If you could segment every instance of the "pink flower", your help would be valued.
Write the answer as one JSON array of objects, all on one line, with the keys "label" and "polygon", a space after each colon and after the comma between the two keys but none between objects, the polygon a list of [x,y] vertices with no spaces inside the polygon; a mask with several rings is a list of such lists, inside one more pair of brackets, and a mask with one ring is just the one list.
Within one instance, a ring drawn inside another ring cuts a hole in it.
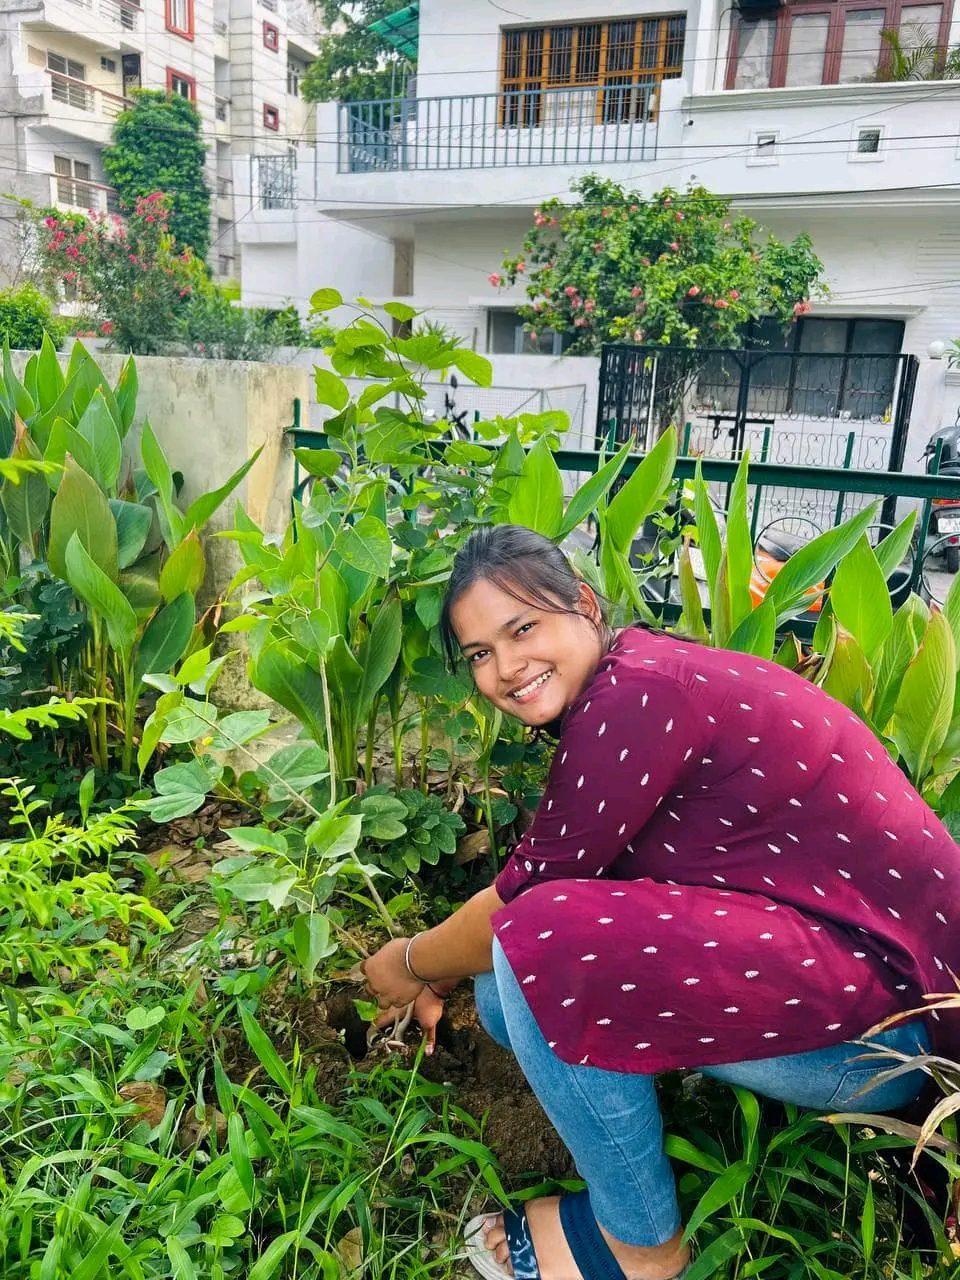
[{"label": "pink flower", "polygon": [[564,288],[564,292],[566,296],[571,297],[575,296],[578,291],[576,287],[577,286],[569,285]]},{"label": "pink flower", "polygon": [[730,299],[734,301],[739,300],[740,296],[739,292],[735,289],[730,290],[728,295]]},{"label": "pink flower", "polygon": [[731,229],[731,223],[726,221],[723,225],[723,230],[729,232]]},{"label": "pink flower", "polygon": [[48,252],[55,252],[58,247],[57,241],[53,240],[48,243],[47,248]]},{"label": "pink flower", "polygon": [[145,219],[147,223],[152,223],[155,221],[155,217],[152,215],[148,215]]},{"label": "pink flower", "polygon": [[672,204],[672,200],[670,197],[666,197],[664,200],[665,207],[670,207]]},{"label": "pink flower", "polygon": [[44,219],[44,225],[49,228],[55,228],[58,224],[57,219],[51,216],[49,216]]},{"label": "pink flower", "polygon": [[684,220],[684,215],[681,211],[677,211],[675,214],[676,221],[681,222]]},{"label": "pink flower", "polygon": [[502,284],[502,277],[497,273],[492,273],[488,276],[488,280],[491,286],[498,287]]},{"label": "pink flower", "polygon": [[721,298],[716,300],[715,304],[716,308],[720,309],[724,309],[728,308],[729,304],[725,299]]},{"label": "pink flower", "polygon": [[602,252],[604,248],[603,242],[595,242],[593,247],[596,254],[598,254]]},{"label": "pink flower", "polygon": [[637,213],[639,210],[639,206],[635,204],[629,207],[629,213]]},{"label": "pink flower", "polygon": [[68,282],[74,282],[77,278],[77,273],[74,271],[70,271],[65,273],[64,280]]},{"label": "pink flower", "polygon": [[700,292],[699,286],[693,285],[688,291],[688,297],[697,297]]},{"label": "pink flower", "polygon": [[111,321],[107,320],[102,323],[101,328],[101,332],[103,336],[108,337],[112,335],[114,326]]},{"label": "pink flower", "polygon": [[580,316],[582,317],[577,317],[574,321],[574,327],[582,327],[586,326],[587,322],[587,318]]},{"label": "pink flower", "polygon": [[523,260],[518,260],[515,268],[518,273],[524,273],[525,269],[525,264]]},{"label": "pink flower", "polygon": [[635,342],[642,342],[644,336],[644,332],[642,328],[638,328],[634,330],[633,336]]},{"label": "pink flower", "polygon": [[809,300],[804,300],[795,304],[793,310],[794,316],[800,316],[808,313],[811,308],[811,304]]},{"label": "pink flower", "polygon": [[671,250],[675,252],[679,251],[679,247],[680,247],[678,242],[674,241],[670,245]]},{"label": "pink flower", "polygon": [[631,290],[631,296],[636,298],[642,294],[642,288],[638,285],[634,285]]},{"label": "pink flower", "polygon": [[592,299],[588,299],[583,303],[585,312],[593,312],[595,308],[595,301]]}]

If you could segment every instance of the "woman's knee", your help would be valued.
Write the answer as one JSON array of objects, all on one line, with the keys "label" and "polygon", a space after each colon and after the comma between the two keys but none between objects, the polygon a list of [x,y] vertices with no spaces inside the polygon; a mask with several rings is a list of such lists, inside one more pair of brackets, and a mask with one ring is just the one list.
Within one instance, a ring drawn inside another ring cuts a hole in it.
[{"label": "woman's knee", "polygon": [[474,980],[475,1002],[479,1019],[483,1027],[492,1038],[505,1048],[510,1049],[511,1045],[504,1018],[495,973],[491,971],[476,976]]}]

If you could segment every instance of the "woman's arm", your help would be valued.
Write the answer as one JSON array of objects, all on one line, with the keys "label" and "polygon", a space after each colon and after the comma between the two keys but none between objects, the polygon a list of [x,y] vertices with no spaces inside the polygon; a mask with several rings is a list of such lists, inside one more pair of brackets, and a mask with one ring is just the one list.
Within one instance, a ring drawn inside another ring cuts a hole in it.
[{"label": "woman's arm", "polygon": [[[421,979],[427,979],[442,995],[452,989],[460,979],[492,969],[492,916],[503,904],[494,887],[490,886],[476,894],[443,923],[417,937],[410,951],[410,963]],[[412,976],[405,963],[408,938],[398,938],[390,941],[363,965],[369,989],[384,1006],[403,1007],[415,999],[424,984]]]}]

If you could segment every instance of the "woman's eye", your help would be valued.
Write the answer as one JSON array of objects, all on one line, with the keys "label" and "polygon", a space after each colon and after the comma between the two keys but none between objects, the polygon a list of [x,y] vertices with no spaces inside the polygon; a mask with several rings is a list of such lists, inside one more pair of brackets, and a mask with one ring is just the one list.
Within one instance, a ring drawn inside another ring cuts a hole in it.
[{"label": "woman's eye", "polygon": [[522,635],[533,628],[536,624],[532,622],[530,622],[521,625],[516,634],[518,635]]},{"label": "woman's eye", "polygon": [[468,664],[475,665],[480,658],[486,656],[487,651],[479,650],[470,655],[468,659]]}]

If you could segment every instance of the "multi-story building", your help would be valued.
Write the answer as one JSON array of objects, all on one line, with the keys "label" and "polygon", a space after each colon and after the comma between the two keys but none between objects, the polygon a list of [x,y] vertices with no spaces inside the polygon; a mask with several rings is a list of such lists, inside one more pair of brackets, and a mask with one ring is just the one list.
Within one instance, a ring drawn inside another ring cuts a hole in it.
[{"label": "multi-story building", "polygon": [[197,106],[208,147],[208,180],[213,194],[211,267],[223,279],[240,274],[235,245],[232,158],[235,153],[285,156],[290,149],[312,140],[313,113],[300,98],[299,80],[316,51],[317,28],[309,0],[158,0],[142,7],[138,0],[0,0],[0,150],[4,171],[2,190],[47,206],[104,212],[114,207],[115,195],[105,180],[100,153],[111,140],[113,124],[136,88],[160,89],[187,97]]},{"label": "multi-story building", "polygon": [[934,79],[891,83],[890,30],[908,51],[932,40],[925,70],[930,75],[959,35],[952,0],[615,0],[526,0],[522,16],[483,0],[420,0],[418,74],[408,96],[381,102],[323,105],[318,111],[316,148],[289,165],[285,189],[267,162],[243,161],[252,178],[238,209],[244,288],[261,303],[292,296],[304,300],[321,284],[374,298],[404,293],[493,357],[497,380],[520,387],[559,385],[586,379],[580,362],[557,358],[561,338],[530,341],[515,311],[520,298],[492,290],[487,278],[518,246],[539,201],[568,191],[571,179],[595,171],[643,194],[698,182],[726,196],[783,239],[807,231],[825,264],[830,293],[797,328],[792,340],[805,352],[913,352],[924,357],[914,421],[931,431],[943,409],[935,402],[954,377],[926,354],[960,333],[960,83]]}]

